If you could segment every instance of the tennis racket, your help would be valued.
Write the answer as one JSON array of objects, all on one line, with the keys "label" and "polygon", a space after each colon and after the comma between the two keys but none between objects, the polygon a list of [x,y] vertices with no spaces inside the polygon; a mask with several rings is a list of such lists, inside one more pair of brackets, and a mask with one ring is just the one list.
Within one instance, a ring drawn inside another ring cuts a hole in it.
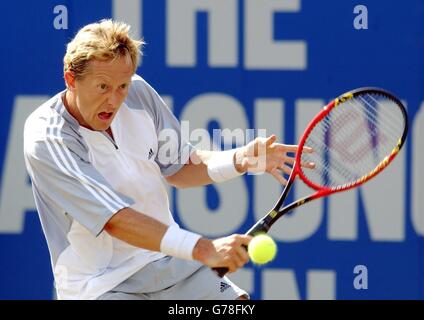
[{"label": "tennis racket", "polygon": [[[360,186],[376,176],[390,164],[399,152],[405,141],[408,129],[407,113],[401,101],[389,92],[378,88],[360,88],[344,94],[332,101],[322,109],[308,125],[300,140],[293,167],[287,183],[274,208],[245,233],[252,236],[268,232],[273,224],[284,215],[292,210],[313,200]],[[282,207],[296,178],[300,179],[313,190],[311,194]],[[215,272],[222,277],[228,272],[228,268],[214,268]],[[303,168],[301,163],[315,162],[315,169]],[[315,152],[303,152],[303,146],[311,147]]]}]

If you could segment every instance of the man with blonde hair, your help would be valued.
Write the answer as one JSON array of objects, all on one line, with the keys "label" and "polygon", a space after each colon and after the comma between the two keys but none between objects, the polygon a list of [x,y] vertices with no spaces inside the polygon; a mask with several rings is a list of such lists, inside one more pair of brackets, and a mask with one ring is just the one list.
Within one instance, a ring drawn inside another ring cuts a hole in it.
[{"label": "man with blonde hair", "polygon": [[[286,182],[278,170],[290,171],[286,164],[294,160],[285,153],[295,151],[296,147],[275,143],[275,136],[259,138],[240,148],[221,152],[199,151],[187,142],[181,143],[180,125],[158,94],[146,81],[136,74],[142,42],[130,38],[128,25],[110,20],[103,20],[82,28],[68,45],[64,59],[64,76],[66,88],[39,107],[26,121],[24,132],[24,152],[27,169],[31,178],[35,201],[49,249],[58,299],[230,299],[247,298],[248,294],[226,278],[220,278],[210,269],[214,267],[228,267],[231,273],[242,267],[249,259],[244,247],[251,241],[249,236],[236,234],[213,240],[179,228],[171,214],[163,178],[173,186],[187,188],[225,181],[237,177],[253,168],[248,153],[262,147],[266,156],[266,170],[282,183]],[[179,139],[173,140],[169,158],[161,159],[160,150],[170,144],[158,138],[162,130],[172,130]]]}]

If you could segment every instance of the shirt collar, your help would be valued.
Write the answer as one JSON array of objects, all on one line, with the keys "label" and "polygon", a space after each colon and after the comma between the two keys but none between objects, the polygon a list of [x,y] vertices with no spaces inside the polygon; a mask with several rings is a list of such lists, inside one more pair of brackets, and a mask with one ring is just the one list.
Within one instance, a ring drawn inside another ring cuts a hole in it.
[{"label": "shirt collar", "polygon": [[65,120],[67,122],[75,129],[79,129],[80,125],[76,119],[70,114],[66,108],[62,99],[63,99],[63,95],[66,93],[66,89],[56,95],[56,101],[53,107]]}]

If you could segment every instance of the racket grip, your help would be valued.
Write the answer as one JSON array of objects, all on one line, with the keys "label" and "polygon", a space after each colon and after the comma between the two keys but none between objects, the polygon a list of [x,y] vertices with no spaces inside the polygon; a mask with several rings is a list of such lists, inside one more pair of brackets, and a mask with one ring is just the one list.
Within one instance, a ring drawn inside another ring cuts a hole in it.
[{"label": "racket grip", "polygon": [[222,277],[226,276],[225,275],[229,270],[228,268],[224,267],[218,267],[216,268],[212,268],[212,269],[218,276],[222,278]]}]

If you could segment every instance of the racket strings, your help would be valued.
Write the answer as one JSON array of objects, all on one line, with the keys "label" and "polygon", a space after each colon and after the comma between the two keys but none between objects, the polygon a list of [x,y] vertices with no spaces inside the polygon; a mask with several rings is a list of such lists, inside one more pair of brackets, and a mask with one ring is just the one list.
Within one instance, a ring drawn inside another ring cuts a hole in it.
[{"label": "racket strings", "polygon": [[[393,112],[388,112],[386,108],[381,108],[377,109],[377,106],[381,107],[381,103],[380,103],[370,94],[366,94],[365,97],[361,96],[358,96],[357,99],[348,100],[348,101],[344,103],[347,103],[354,106],[352,107],[358,108],[357,104],[359,103],[358,99],[365,103],[368,108],[361,108],[367,114],[368,120],[374,124],[378,124],[381,119],[386,120],[391,120],[384,123],[388,130],[390,129],[393,133],[398,134],[399,130],[403,125],[403,117],[395,118]],[[323,119],[327,124],[326,128],[333,124],[326,118]],[[377,111],[384,115],[383,117],[377,117]],[[370,98],[373,102],[373,103],[367,101],[366,98]]]},{"label": "racket strings", "polygon": [[[311,156],[312,155],[304,156],[302,154],[302,161],[307,161],[316,163],[316,167],[313,171],[315,172],[308,172],[304,171],[305,175],[313,182],[317,184],[322,185],[324,180],[329,175],[330,171],[330,167],[327,162],[328,162],[324,157],[324,155],[330,153],[331,151],[327,146],[317,142],[311,139],[307,142],[308,146],[312,147],[315,151],[320,150],[321,155]],[[331,174],[336,175],[342,180],[346,180],[347,176],[349,181],[355,180],[356,176],[350,171],[346,169],[344,165],[337,158],[333,158],[332,162],[334,166],[331,169]]]},{"label": "racket strings", "polygon": [[[387,113],[386,108],[381,108],[381,113],[383,113],[388,117],[383,119],[388,121],[390,117],[390,122],[387,121],[383,124],[386,125],[388,130],[390,130],[397,135],[399,128],[403,124],[398,120],[400,119],[395,119],[393,118],[391,113]],[[372,111],[377,112],[376,108],[371,104],[364,99],[363,97],[359,96],[358,98],[362,100],[363,102],[367,104],[371,110],[364,108],[364,110],[367,114],[369,117],[370,121],[373,121],[374,123],[378,123],[379,119],[377,118],[375,114],[372,113]],[[370,96],[373,100],[376,105],[379,102]],[[349,102],[352,103],[354,102]]]},{"label": "racket strings", "polygon": [[[360,136],[367,131],[367,129],[363,121],[362,126],[362,130],[356,131],[356,135],[351,135],[355,127],[350,121],[345,122],[339,121],[333,123],[337,123],[340,125],[335,125],[332,130],[336,130],[338,133],[338,137],[340,141],[350,141],[346,140],[350,135],[351,137],[350,143],[354,143],[356,141],[361,141]],[[349,153],[350,159],[343,159],[347,161],[356,162],[362,159],[369,151],[365,148],[359,150],[360,152],[356,151],[355,153]],[[372,116],[368,109],[364,109],[371,123],[373,123],[374,128],[377,127],[381,127],[381,124],[375,122],[376,117]],[[369,135],[368,136],[369,140],[367,142],[369,145],[378,132],[378,130],[368,130]],[[346,169],[346,166],[340,165],[340,161],[334,164],[335,169],[341,168],[339,167]],[[383,148],[380,148],[376,150],[382,151],[383,155],[390,151]],[[376,160],[372,165],[376,165],[381,157],[374,157]],[[352,170],[339,170],[337,171],[345,173],[348,171],[352,174]],[[373,109],[376,110],[372,105],[365,101],[367,105]],[[355,104],[355,107],[358,108],[358,104]],[[351,104],[352,100],[347,103]],[[368,137],[365,134],[364,137]],[[373,113],[376,114],[375,110]],[[342,123],[342,126],[339,124]],[[361,100],[364,101],[364,99]]]},{"label": "racket strings", "polygon": [[[375,106],[380,105],[379,101],[375,97],[379,97],[386,100],[387,101],[389,101],[397,106],[397,103],[394,101],[389,99],[381,94],[377,94],[371,95],[372,94],[368,94],[364,96],[366,97],[361,96],[361,95],[357,97],[362,101],[363,101],[371,108],[375,110],[377,109],[374,106],[365,100],[368,98],[373,101]],[[402,123],[404,122],[399,120],[403,119],[403,117],[395,117],[393,112],[388,112],[388,109],[381,109],[382,114],[383,113],[395,123]]]},{"label": "racket strings", "polygon": [[[328,119],[324,119],[324,124],[322,128],[316,128],[321,131],[322,137],[328,131],[331,126],[333,131],[339,132],[340,137],[338,138],[341,140],[346,140],[351,131],[355,129],[353,125],[348,122],[345,124],[340,125],[340,122],[331,124]],[[312,148],[316,147],[323,148],[323,152],[329,152],[330,150],[327,145],[322,145],[321,140],[315,141],[315,137],[311,136],[310,140],[307,142],[313,144]],[[364,149],[359,149],[359,151],[351,155],[350,160],[356,161],[364,157],[369,150]],[[371,138],[376,137],[379,133],[375,130],[370,132]],[[342,167],[338,160],[334,159],[333,161],[337,162],[336,168],[340,168]]]},{"label": "racket strings", "polygon": [[[380,111],[382,113],[386,113],[384,118],[375,116],[378,112],[376,108],[368,102],[361,96],[357,97],[365,102],[369,108],[363,108],[363,110],[366,114],[370,123],[372,123],[375,128],[379,128],[384,127],[388,130],[393,134],[398,136],[402,132],[401,128],[403,128],[404,124],[402,121],[403,117],[397,119],[393,118],[393,113],[387,113],[386,108],[381,108]],[[324,118],[325,126],[324,131],[328,130],[330,126],[334,126],[336,124],[328,119],[329,118]],[[348,126],[350,123],[343,123],[339,122],[335,127],[336,129],[340,129],[340,126]],[[345,103],[351,104],[354,109],[358,107],[357,103],[351,100]],[[377,130],[373,130],[369,132],[374,136],[378,134]],[[386,121],[384,123],[381,121],[387,120],[390,116],[390,122]],[[370,96],[376,103],[378,103],[375,99]],[[374,113],[368,109],[373,109]],[[394,122],[397,125],[393,125]]]},{"label": "racket strings", "polygon": [[[338,123],[330,122],[332,121],[327,118],[322,119],[323,125],[317,129],[322,131],[320,132],[327,132],[331,126],[333,130],[337,130],[340,129],[345,126],[349,126],[349,123]],[[366,112],[370,122],[377,127],[381,126],[383,124],[380,124],[378,119],[374,118],[370,113],[369,115],[367,110]],[[399,130],[395,131],[396,130],[392,130],[393,133],[397,134]],[[372,131],[371,133],[376,134],[375,130],[374,133]]]},{"label": "racket strings", "polygon": [[358,95],[341,103],[330,112],[326,117],[316,124],[305,141],[305,145],[314,148],[314,154],[302,153],[301,161],[316,163],[316,168],[312,170],[302,169],[305,177],[315,184],[331,188],[336,188],[354,183],[371,172],[389,155],[396,146],[403,133],[405,126],[405,120],[402,111],[396,102],[381,94],[367,93],[362,95]]},{"label": "racket strings", "polygon": [[[349,181],[353,181],[359,178],[357,173],[362,168],[358,168],[358,164],[361,164],[361,160],[365,158],[370,151],[365,148],[361,148],[340,157],[335,156],[331,149],[325,147],[322,152],[330,154],[324,160],[323,172],[318,174],[323,178],[337,180],[342,182]],[[355,140],[361,142],[361,136],[362,132],[357,131],[355,136],[350,129],[354,128],[350,125],[346,125],[343,132],[340,127],[336,126],[332,129],[340,133],[338,137],[339,141],[346,141],[343,143],[347,146],[351,146],[355,144]],[[372,165],[377,166],[382,156],[377,154],[374,158]],[[372,133],[368,138],[367,145],[371,144],[375,133]],[[315,142],[315,148],[319,148],[320,144]],[[382,149],[382,153],[386,155],[387,151]],[[345,165],[350,162],[349,166]],[[340,145],[338,148],[340,153]],[[327,164],[331,161],[331,165]]]},{"label": "racket strings", "polygon": [[[381,134],[378,129],[387,124],[376,122],[370,118],[369,119],[373,127],[369,127],[365,119],[360,119],[361,123],[358,123],[362,130],[359,130],[358,124],[353,121],[346,121],[346,123],[342,123],[341,121],[335,123],[334,128],[330,129],[338,133],[337,139],[340,141],[345,141],[354,144],[364,145],[362,140],[365,138],[369,138],[369,143],[365,145],[367,145],[380,136]],[[360,148],[351,154],[344,160],[354,162],[358,161],[364,157],[368,154],[369,150],[368,148]],[[379,150],[386,154],[388,150],[384,150],[384,148],[379,148]],[[399,136],[399,132],[396,132],[395,135]],[[363,136],[366,132],[368,135]]]}]

